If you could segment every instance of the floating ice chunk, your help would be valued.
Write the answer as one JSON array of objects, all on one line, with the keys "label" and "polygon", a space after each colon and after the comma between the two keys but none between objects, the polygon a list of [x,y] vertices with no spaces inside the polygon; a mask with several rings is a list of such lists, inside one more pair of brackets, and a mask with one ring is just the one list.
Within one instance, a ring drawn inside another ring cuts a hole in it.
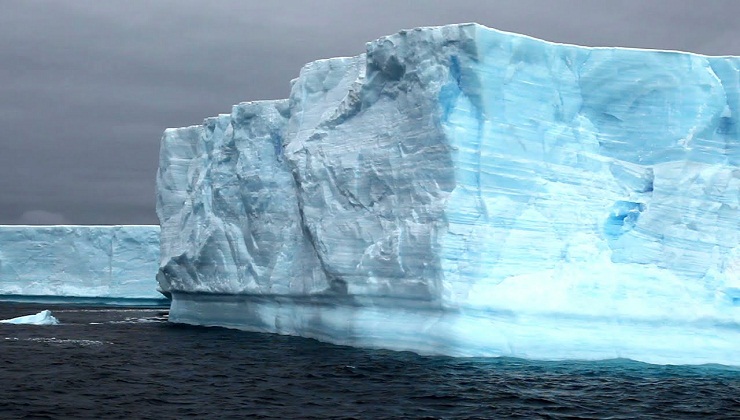
[{"label": "floating ice chunk", "polygon": [[59,324],[59,320],[53,316],[50,310],[44,310],[34,315],[23,316],[5,320],[0,320],[0,323],[16,324],[37,325],[55,325]]}]

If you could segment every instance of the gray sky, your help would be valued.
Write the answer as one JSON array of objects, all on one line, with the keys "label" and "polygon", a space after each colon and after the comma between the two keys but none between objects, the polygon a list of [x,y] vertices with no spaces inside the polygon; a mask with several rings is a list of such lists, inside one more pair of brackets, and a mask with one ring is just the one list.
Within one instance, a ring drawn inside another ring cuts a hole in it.
[{"label": "gray sky", "polygon": [[247,100],[287,98],[290,82],[304,63],[320,58],[355,55],[364,51],[365,42],[406,28],[473,21],[492,27],[554,41],[595,46],[621,46],[685,50],[712,55],[740,55],[740,0],[646,0],[624,1],[492,0],[404,1],[400,0],[270,1],[135,1],[64,1],[0,0],[0,224],[72,223],[77,224],[156,224],[154,183],[161,133],[165,128],[199,124],[205,117],[229,111],[232,104]]}]

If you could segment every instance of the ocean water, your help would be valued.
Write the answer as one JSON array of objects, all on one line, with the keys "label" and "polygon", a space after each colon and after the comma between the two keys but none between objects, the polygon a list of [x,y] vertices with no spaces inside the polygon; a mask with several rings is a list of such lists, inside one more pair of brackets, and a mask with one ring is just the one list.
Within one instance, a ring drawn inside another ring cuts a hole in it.
[{"label": "ocean water", "polygon": [[533,418],[572,419],[694,418],[721,419],[740,418],[740,369],[719,366],[657,366],[622,360],[595,362],[536,362],[517,359],[427,357],[409,353],[336,346],[302,338],[221,329],[172,325],[166,321],[166,308],[133,308],[0,303],[0,320],[50,309],[62,324],[57,326],[28,326],[0,324],[0,418],[311,418]]}]

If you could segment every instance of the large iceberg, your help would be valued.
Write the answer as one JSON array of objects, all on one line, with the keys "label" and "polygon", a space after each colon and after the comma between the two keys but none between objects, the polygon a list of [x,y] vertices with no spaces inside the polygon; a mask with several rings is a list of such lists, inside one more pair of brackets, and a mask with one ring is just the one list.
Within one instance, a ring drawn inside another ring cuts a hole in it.
[{"label": "large iceberg", "polygon": [[138,304],[165,303],[166,299],[157,289],[156,277],[158,268],[159,244],[159,226],[23,226],[9,225],[0,227],[0,296],[3,300],[28,301],[92,302]]},{"label": "large iceberg", "polygon": [[600,359],[622,357],[656,363],[740,365],[740,59],[675,52],[562,45],[469,24],[402,31],[369,43],[363,55],[310,62],[302,69],[287,100],[242,103],[201,125],[164,131],[157,182],[161,240],[160,287],[172,294],[171,321],[306,336],[335,343],[460,356],[510,356],[543,359]]}]

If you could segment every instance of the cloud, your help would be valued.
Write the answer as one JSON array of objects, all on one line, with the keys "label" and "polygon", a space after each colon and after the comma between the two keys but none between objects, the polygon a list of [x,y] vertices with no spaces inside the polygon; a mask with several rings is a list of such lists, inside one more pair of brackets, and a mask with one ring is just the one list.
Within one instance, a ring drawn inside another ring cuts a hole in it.
[{"label": "cloud", "polygon": [[621,46],[685,50],[708,54],[740,54],[740,0],[613,0],[609,1],[553,0],[380,0],[360,2],[338,0],[220,1],[208,5],[192,0],[30,1],[0,2],[0,128],[0,224],[17,223],[17,216],[27,209],[43,209],[67,215],[76,224],[156,224],[154,189],[160,139],[164,128],[198,124],[206,117],[229,111],[232,104],[249,100],[287,98],[290,80],[297,76],[302,65],[315,59],[363,53],[366,42],[405,28],[474,21],[498,29],[517,32],[557,42],[597,46]]},{"label": "cloud", "polygon": [[59,213],[50,212],[45,210],[30,210],[24,212],[17,220],[15,224],[28,225],[65,225],[70,224],[66,217]]}]

